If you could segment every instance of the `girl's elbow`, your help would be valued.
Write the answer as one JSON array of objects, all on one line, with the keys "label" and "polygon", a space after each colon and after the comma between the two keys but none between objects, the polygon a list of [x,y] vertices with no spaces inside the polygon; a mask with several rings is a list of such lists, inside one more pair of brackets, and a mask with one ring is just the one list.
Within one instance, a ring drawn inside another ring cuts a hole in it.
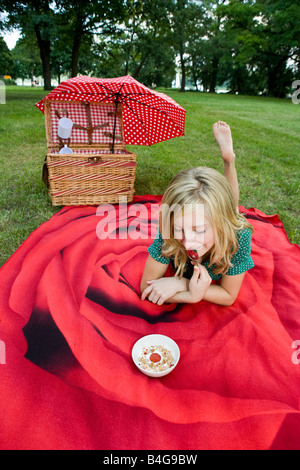
[{"label": "girl's elbow", "polygon": [[223,305],[226,306],[231,306],[235,303],[237,296],[238,295],[231,295],[233,296],[228,296],[224,301]]},{"label": "girl's elbow", "polygon": [[234,304],[234,300],[229,300],[225,302],[224,301],[223,306],[229,307],[233,305]]}]

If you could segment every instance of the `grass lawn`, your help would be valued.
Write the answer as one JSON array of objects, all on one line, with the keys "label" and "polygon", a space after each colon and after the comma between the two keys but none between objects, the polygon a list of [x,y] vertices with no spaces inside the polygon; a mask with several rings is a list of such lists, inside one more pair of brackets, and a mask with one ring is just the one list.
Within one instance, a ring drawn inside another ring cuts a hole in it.
[{"label": "grass lawn", "polygon": [[[148,147],[128,146],[129,150],[134,151],[137,155],[137,168],[135,184],[136,194],[162,194],[170,180],[179,170],[195,166],[212,166],[223,172],[223,166],[217,145],[212,135],[212,124],[219,119],[229,123],[232,129],[240,188],[240,204],[247,208],[254,206],[268,214],[279,214],[291,243],[300,243],[299,223],[300,137],[300,105],[295,105],[289,100],[284,100],[243,96],[215,95],[191,92],[181,93],[171,90],[160,90],[167,93],[187,110],[185,136]],[[4,263],[8,258],[30,234],[34,230],[61,208],[53,206],[41,178],[43,162],[47,152],[44,119],[44,115],[33,105],[47,93],[41,89],[26,87],[6,87],[6,104],[0,104],[0,266]]]}]

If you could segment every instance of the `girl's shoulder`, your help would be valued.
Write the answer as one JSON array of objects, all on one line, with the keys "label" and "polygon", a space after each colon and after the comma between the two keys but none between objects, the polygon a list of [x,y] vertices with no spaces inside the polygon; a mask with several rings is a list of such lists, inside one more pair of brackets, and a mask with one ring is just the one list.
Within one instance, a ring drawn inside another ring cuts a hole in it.
[{"label": "girl's shoulder", "polygon": [[240,274],[254,267],[254,263],[251,257],[251,240],[252,232],[250,228],[244,228],[237,232],[238,245],[238,250],[232,255],[231,262],[231,266],[228,270],[226,274],[229,275],[233,275]]},{"label": "girl's shoulder", "polygon": [[240,229],[237,233],[237,239],[239,244],[239,248],[240,248],[245,245],[248,246],[251,242],[251,240],[252,232],[250,228],[246,227],[247,228]]},{"label": "girl's shoulder", "polygon": [[148,248],[148,253],[157,261],[164,264],[169,264],[170,262],[170,258],[165,258],[167,257],[162,256],[161,252],[162,250],[162,246],[164,242],[159,228],[158,226],[156,236],[153,242]]}]

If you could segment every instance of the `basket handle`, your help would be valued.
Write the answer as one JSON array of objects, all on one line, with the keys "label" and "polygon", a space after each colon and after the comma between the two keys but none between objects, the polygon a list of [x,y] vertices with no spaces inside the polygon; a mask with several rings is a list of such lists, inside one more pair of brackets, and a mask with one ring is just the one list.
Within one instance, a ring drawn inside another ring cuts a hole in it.
[{"label": "basket handle", "polygon": [[[59,110],[56,110],[55,113],[59,120],[60,118],[61,120],[60,112],[59,114]],[[69,114],[67,110],[68,109],[63,109],[61,110],[62,114],[64,111],[66,114],[67,119]]]},{"label": "basket handle", "polygon": [[92,125],[92,120],[91,116],[90,103],[88,102],[84,104],[86,108],[86,109],[88,121],[88,127],[85,127],[75,123],[73,123],[73,127],[78,129],[87,131],[88,133],[88,143],[91,145],[93,143],[92,138],[93,131],[96,130],[104,128],[109,126],[108,122],[103,123],[99,125],[95,126]]}]

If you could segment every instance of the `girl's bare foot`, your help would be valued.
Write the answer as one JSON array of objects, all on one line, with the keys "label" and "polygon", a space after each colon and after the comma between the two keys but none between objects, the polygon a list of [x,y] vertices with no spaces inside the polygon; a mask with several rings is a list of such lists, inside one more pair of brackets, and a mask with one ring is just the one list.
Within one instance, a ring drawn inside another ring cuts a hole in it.
[{"label": "girl's bare foot", "polygon": [[229,163],[235,160],[235,155],[233,149],[233,143],[232,139],[231,130],[228,124],[222,121],[217,121],[213,126],[213,133],[215,138],[219,145],[220,149],[224,162]]}]

